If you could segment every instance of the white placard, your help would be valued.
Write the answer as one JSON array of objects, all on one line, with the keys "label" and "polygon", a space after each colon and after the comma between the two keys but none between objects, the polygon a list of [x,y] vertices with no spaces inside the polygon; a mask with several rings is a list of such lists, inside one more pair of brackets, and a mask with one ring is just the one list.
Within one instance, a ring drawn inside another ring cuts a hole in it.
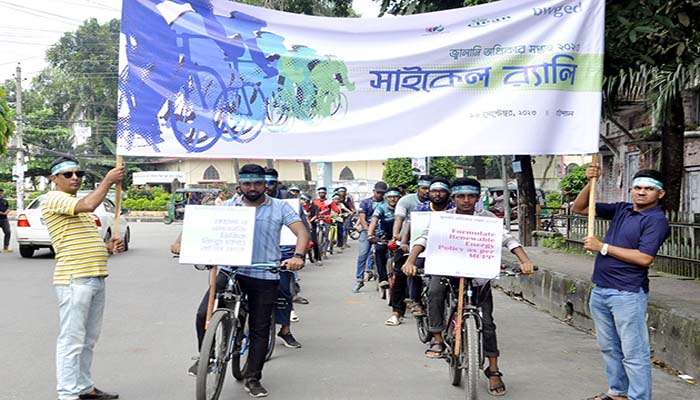
[{"label": "white placard", "polygon": [[252,261],[256,207],[223,207],[200,205],[187,205],[184,218],[179,263],[184,264],[225,265],[250,265]]},{"label": "white placard", "polygon": [[[284,224],[281,229],[280,242],[280,246],[296,246],[297,238],[295,234]],[[300,206],[299,199],[295,198],[291,199],[284,199],[283,201],[287,202],[295,211],[298,211]]]},{"label": "white placard", "polygon": [[455,276],[490,279],[497,277],[500,273],[503,221],[499,218],[481,217],[448,213],[436,213],[431,217],[427,244],[425,273],[432,275]]},{"label": "white placard", "polygon": [[[427,211],[421,211],[417,212],[413,211],[410,215],[410,248],[412,249],[414,245],[417,238],[427,229],[430,224],[431,216],[434,213]],[[425,257],[425,251],[419,255],[420,259]]]}]

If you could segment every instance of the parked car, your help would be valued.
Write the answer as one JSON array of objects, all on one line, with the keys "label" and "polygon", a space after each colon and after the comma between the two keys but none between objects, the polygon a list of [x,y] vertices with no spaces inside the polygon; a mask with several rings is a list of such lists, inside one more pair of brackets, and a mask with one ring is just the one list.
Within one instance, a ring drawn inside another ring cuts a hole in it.
[{"label": "parked car", "polygon": [[[31,258],[36,250],[42,248],[49,248],[53,252],[47,227],[41,215],[41,202],[45,195],[41,195],[32,201],[27,208],[20,212],[17,217],[17,227],[16,232],[21,256],[27,258]],[[115,205],[108,197],[103,201],[92,214],[94,220],[100,235],[107,242],[111,237],[114,229],[115,215]],[[120,232],[120,236],[124,241],[127,251],[129,247],[130,237],[130,229],[127,221],[125,217],[129,210],[122,210],[119,227]]]}]

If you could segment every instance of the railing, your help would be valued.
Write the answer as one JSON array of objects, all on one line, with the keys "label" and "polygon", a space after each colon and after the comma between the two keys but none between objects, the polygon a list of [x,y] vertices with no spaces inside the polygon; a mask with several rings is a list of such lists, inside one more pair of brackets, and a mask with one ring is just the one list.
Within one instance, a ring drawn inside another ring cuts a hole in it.
[{"label": "railing", "polygon": [[[691,278],[700,278],[700,222],[681,222],[679,216],[675,214],[669,214],[670,235],[662,245],[657,254],[652,268],[659,271]],[[573,215],[563,213],[553,214],[542,219],[543,225],[553,226],[566,237],[568,247],[582,249],[584,238],[588,235],[587,216]],[[595,237],[603,238],[609,227],[610,221],[596,218],[595,225]]]}]

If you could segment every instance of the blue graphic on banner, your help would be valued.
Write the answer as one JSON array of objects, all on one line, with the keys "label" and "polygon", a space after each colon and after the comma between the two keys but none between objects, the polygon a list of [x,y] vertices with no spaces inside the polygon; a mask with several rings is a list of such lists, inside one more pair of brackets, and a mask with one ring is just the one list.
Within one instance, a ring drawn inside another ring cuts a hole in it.
[{"label": "blue graphic on banner", "polygon": [[319,55],[314,49],[301,45],[285,48],[284,37],[264,30],[267,22],[241,12],[234,12],[228,17],[214,14],[211,0],[180,1],[124,0],[122,26],[127,64],[119,75],[119,101],[118,136],[127,149],[144,143],[158,153],[165,132],[171,132],[187,152],[204,152],[219,141],[247,143],[256,139],[266,125],[284,132],[294,120],[311,122],[347,111],[347,100],[342,90],[354,90],[354,85],[349,80],[345,63],[333,57]]}]

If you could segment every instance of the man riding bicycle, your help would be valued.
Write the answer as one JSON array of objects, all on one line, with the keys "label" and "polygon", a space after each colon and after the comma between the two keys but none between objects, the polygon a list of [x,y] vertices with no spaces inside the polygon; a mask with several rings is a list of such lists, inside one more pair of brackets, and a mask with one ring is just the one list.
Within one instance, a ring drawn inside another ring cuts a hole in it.
[{"label": "man riding bicycle", "polygon": [[[474,279],[475,296],[479,301],[483,312],[482,319],[484,355],[489,359],[489,367],[483,371],[489,380],[489,393],[498,396],[504,395],[506,391],[498,365],[499,352],[497,343],[496,328],[493,317],[493,299],[489,280]],[[425,353],[427,358],[441,358],[445,349],[442,333],[445,328],[444,313],[444,299],[446,295],[447,286],[440,282],[446,277],[438,276],[432,276],[430,281],[428,307],[429,329],[434,337]],[[477,211],[475,205],[480,200],[481,187],[480,182],[471,178],[458,178],[452,183],[451,192],[456,208],[446,212],[487,217],[495,217],[494,213],[481,209]],[[519,242],[504,228],[503,237],[503,246],[509,249],[519,260],[522,273],[529,274],[533,272],[534,267]],[[417,271],[415,264],[418,255],[424,251],[427,245],[427,230],[425,230],[417,240],[403,268],[404,274],[415,277]]]},{"label": "man riding bicycle", "polygon": [[383,181],[378,181],[373,188],[373,196],[369,198],[364,199],[360,202],[358,223],[360,232],[358,257],[355,277],[356,283],[351,290],[357,294],[364,285],[364,277],[365,271],[372,272],[373,262],[371,255],[372,244],[368,240],[368,229],[373,213],[377,206],[384,203],[384,195],[389,186]]}]

